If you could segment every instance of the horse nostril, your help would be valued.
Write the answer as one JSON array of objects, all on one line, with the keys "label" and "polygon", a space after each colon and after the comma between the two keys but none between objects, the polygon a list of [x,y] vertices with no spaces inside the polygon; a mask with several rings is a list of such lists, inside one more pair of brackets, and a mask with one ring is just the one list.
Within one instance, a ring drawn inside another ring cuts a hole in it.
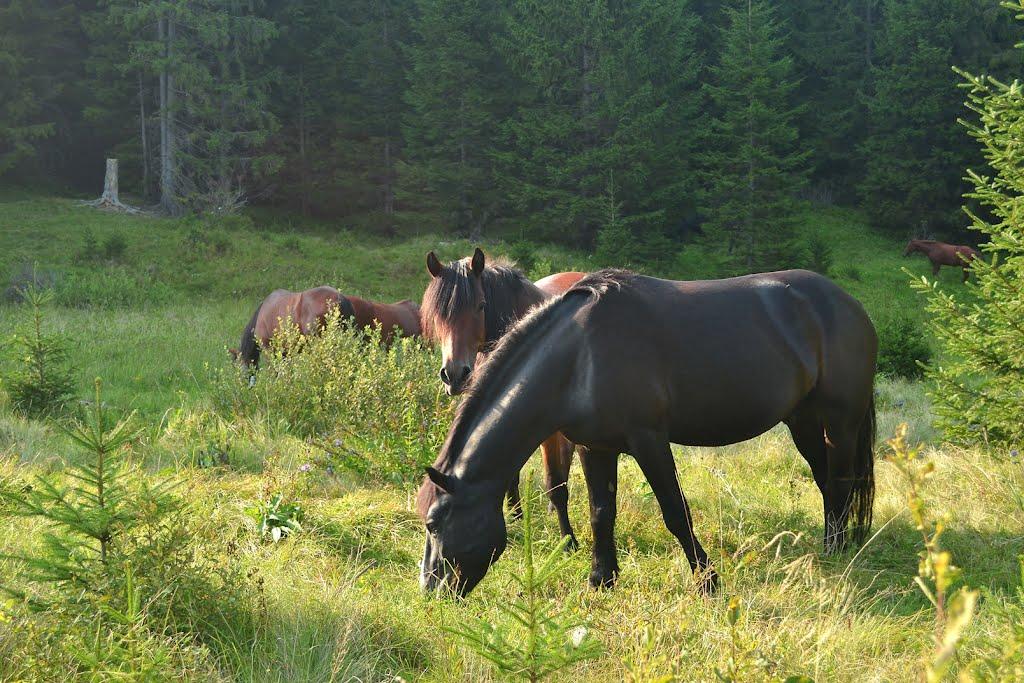
[{"label": "horse nostril", "polygon": [[440,378],[444,384],[450,385],[450,379],[447,372],[446,368],[442,367],[439,372]]},{"label": "horse nostril", "polygon": [[464,381],[467,379],[471,372],[471,368],[468,366],[464,366],[460,380],[460,381]]}]

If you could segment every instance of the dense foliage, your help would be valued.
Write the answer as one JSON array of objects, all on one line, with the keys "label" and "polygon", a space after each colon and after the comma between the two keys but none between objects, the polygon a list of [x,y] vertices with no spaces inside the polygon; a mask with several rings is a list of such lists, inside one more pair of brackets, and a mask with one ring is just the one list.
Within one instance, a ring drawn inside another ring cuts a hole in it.
[{"label": "dense foliage", "polygon": [[252,376],[231,371],[222,377],[219,398],[222,410],[230,417],[244,417],[310,440],[314,448],[313,457],[335,468],[346,468],[378,480],[397,482],[415,481],[435,458],[453,417],[456,403],[444,395],[436,375],[436,356],[419,339],[396,339],[388,348],[379,343],[379,329],[367,334],[349,329],[334,316],[322,334],[304,338],[294,325],[283,326],[275,336],[272,349],[262,355],[261,368]]},{"label": "dense foliage", "polygon": [[399,0],[236,2],[229,0],[146,1],[49,0],[11,3],[0,15],[0,172],[15,180],[34,172],[96,193],[104,155],[123,159],[123,186],[175,211],[226,211],[243,202],[269,202],[323,215],[359,216],[381,231],[424,224],[474,237],[498,230],[531,239],[580,244],[634,260],[669,257],[703,229],[736,270],[807,263],[806,250],[790,246],[784,205],[799,196],[866,206],[876,224],[902,234],[956,230],[962,185],[958,171],[977,155],[954,121],[961,110],[950,65],[1008,75],[1022,66],[1009,14],[986,0],[815,0],[713,3],[643,0],[627,3]]},{"label": "dense foliage", "polygon": [[928,374],[937,387],[932,396],[938,416],[950,435],[969,443],[978,439],[1018,443],[1024,440],[1024,405],[1021,401],[1021,380],[1024,369],[1024,328],[1020,325],[1024,311],[1024,229],[1019,208],[1024,189],[1019,139],[1024,128],[1024,86],[1017,79],[1007,84],[994,78],[963,73],[969,87],[968,105],[975,115],[965,126],[981,146],[989,169],[967,172],[974,189],[967,195],[980,205],[978,212],[969,211],[973,228],[984,236],[984,258],[971,265],[977,283],[971,287],[971,298],[947,292],[925,279],[915,285],[927,295],[932,330],[945,351],[942,361],[930,367]]}]

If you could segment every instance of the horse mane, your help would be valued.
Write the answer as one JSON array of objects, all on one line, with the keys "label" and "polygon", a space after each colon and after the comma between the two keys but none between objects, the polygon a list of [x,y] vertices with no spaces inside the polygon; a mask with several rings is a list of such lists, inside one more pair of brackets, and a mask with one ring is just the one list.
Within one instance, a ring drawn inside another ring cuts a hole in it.
[{"label": "horse mane", "polygon": [[453,427],[442,448],[435,466],[439,470],[451,463],[457,453],[453,453],[454,445],[465,441],[466,433],[472,426],[474,413],[479,412],[485,399],[493,393],[492,386],[508,368],[509,358],[522,347],[532,345],[533,337],[546,328],[552,319],[563,313],[567,306],[576,306],[575,310],[589,301],[598,301],[632,283],[639,276],[631,271],[616,269],[605,269],[586,276],[560,296],[553,297],[533,308],[504,335],[479,369],[478,374],[465,394],[452,423]]},{"label": "horse mane", "polygon": [[[485,313],[485,333],[487,342],[496,342],[517,319],[518,309],[525,299],[528,306],[543,301],[544,295],[512,261],[498,258],[492,260],[485,266],[481,279],[486,304]],[[435,329],[451,320],[473,303],[470,258],[450,262],[438,277],[433,277],[424,294],[420,308],[421,324],[426,337],[436,339]]]}]

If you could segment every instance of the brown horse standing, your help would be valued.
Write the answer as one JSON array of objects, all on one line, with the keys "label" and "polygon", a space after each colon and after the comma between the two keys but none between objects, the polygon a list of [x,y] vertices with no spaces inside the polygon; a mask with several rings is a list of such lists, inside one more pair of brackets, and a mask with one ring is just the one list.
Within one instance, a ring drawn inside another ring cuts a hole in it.
[{"label": "brown horse standing", "polygon": [[963,274],[962,282],[966,282],[969,276],[970,265],[973,260],[980,258],[979,252],[971,247],[963,245],[953,245],[938,241],[931,240],[916,239],[909,241],[903,255],[908,256],[916,252],[923,253],[931,262],[933,270],[933,276],[938,276],[942,265],[962,268]]},{"label": "brown horse standing", "polygon": [[338,308],[343,319],[347,319],[357,328],[364,329],[373,325],[380,325],[382,329],[382,342],[387,343],[392,339],[394,329],[398,328],[400,336],[414,336],[420,333],[418,306],[413,301],[406,300],[392,304],[382,304],[344,295],[332,287],[322,286],[298,292],[281,289],[273,291],[257,308],[242,335],[239,348],[230,352],[247,367],[257,365],[261,350],[267,347],[283,320],[292,319],[303,335],[315,334],[322,330],[327,316],[334,307]]},{"label": "brown horse standing", "polygon": [[[513,324],[526,314],[529,309],[550,297],[563,294],[586,274],[577,272],[556,273],[533,284],[520,270],[505,262],[486,263],[482,250],[476,249],[472,257],[443,265],[432,251],[427,256],[427,267],[432,279],[424,295],[421,317],[425,336],[439,343],[442,351],[442,365],[439,374],[450,396],[460,394],[468,387],[476,365]],[[542,442],[541,447],[547,494],[557,515],[562,535],[570,537],[569,548],[578,546],[568,515],[568,479],[574,445],[557,431]],[[507,490],[507,497],[514,514],[519,515],[518,471]]]}]

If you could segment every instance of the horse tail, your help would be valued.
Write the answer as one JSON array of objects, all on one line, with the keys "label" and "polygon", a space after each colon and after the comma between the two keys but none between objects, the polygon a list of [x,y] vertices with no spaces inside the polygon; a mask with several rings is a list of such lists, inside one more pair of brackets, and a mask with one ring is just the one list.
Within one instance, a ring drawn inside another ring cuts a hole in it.
[{"label": "horse tail", "polygon": [[875,488],[874,467],[874,446],[876,438],[876,414],[874,397],[872,396],[859,429],[854,462],[854,485],[851,492],[850,507],[850,520],[854,542],[863,544],[867,539],[872,523]]},{"label": "horse tail", "polygon": [[255,311],[250,321],[243,332],[239,347],[239,356],[244,366],[258,365],[260,354],[260,347],[255,337],[255,329],[260,312],[262,308],[263,303],[262,301]]}]

